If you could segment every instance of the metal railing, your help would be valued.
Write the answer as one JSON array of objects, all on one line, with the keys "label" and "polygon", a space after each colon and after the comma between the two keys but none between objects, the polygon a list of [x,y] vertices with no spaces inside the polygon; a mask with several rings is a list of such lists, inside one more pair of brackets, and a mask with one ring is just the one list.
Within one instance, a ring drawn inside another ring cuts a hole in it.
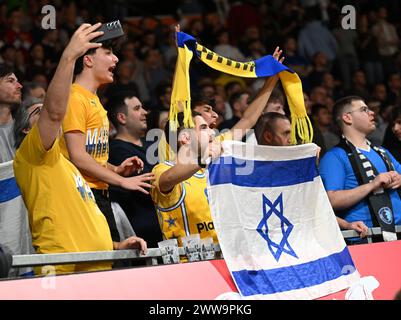
[{"label": "metal railing", "polygon": [[[367,239],[368,243],[372,243],[372,238],[373,236],[377,236],[382,234],[382,231],[380,227],[376,227],[372,228],[369,228],[367,235]],[[342,232],[343,236],[345,239],[354,238],[356,237],[357,238],[359,237],[359,233],[357,231],[353,230],[343,230]],[[401,233],[401,225],[397,225],[396,227],[395,225],[396,233]]]},{"label": "metal railing", "polygon": [[[138,250],[126,250],[104,251],[83,252],[69,253],[42,254],[22,255],[14,255],[12,265],[13,268],[26,267],[31,266],[31,267],[47,265],[70,264],[88,262],[115,261],[144,259],[147,265],[158,265],[158,258],[162,257],[161,249],[155,248],[149,248],[146,255],[141,255]],[[214,250],[218,257],[221,257],[221,252],[219,244],[214,244]],[[179,247],[179,256],[185,256],[185,251],[183,247]]]},{"label": "metal railing", "polygon": [[[158,258],[162,257],[161,249],[156,248],[149,248],[146,255],[140,255],[139,250],[126,250],[104,251],[69,253],[45,254],[19,255],[13,255],[12,268],[41,266],[46,265],[71,264],[85,262],[117,261],[124,260],[131,260],[144,259],[149,267],[158,265]],[[372,237],[381,234],[381,227],[369,228],[367,236],[368,243],[372,243]],[[345,239],[359,237],[358,231],[350,230],[346,230],[341,232]],[[219,244],[213,246],[218,258],[222,258],[222,255]],[[185,256],[185,251],[183,247],[179,247],[179,252],[180,256]],[[401,226],[396,226],[396,232],[401,234]]]}]

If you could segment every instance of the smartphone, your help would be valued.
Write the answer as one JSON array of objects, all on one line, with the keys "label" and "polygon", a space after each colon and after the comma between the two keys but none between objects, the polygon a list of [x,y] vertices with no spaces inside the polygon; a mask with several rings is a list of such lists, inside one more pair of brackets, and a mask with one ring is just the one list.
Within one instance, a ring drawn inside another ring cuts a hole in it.
[{"label": "smartphone", "polygon": [[119,37],[124,35],[124,32],[122,28],[121,24],[119,20],[115,20],[117,21],[114,21],[102,24],[100,28],[95,31],[102,31],[105,33],[99,37],[94,39],[93,41],[96,42],[102,42]]}]

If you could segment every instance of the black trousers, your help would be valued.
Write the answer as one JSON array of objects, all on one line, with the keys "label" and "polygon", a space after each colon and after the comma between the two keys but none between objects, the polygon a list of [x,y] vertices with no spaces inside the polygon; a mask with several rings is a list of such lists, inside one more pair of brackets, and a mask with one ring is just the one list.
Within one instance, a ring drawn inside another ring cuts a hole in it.
[{"label": "black trousers", "polygon": [[108,190],[96,189],[93,188],[91,189],[94,195],[97,204],[101,212],[105,215],[111,234],[112,240],[115,242],[120,242],[120,238],[116,224],[116,223],[113,212],[111,207],[111,203],[109,197]]}]

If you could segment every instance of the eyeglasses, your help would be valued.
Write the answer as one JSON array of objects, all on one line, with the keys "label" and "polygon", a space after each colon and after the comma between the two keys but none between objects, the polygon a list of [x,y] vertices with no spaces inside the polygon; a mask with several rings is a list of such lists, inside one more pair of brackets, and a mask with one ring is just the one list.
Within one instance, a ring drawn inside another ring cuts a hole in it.
[{"label": "eyeglasses", "polygon": [[29,112],[28,119],[30,119],[33,115],[37,114],[40,114],[41,111],[43,106],[41,103],[40,105],[38,105],[30,114]]},{"label": "eyeglasses", "polygon": [[347,112],[346,113],[360,112],[364,112],[368,114],[369,112],[373,112],[374,111],[367,106],[363,106],[359,108],[358,109]]}]

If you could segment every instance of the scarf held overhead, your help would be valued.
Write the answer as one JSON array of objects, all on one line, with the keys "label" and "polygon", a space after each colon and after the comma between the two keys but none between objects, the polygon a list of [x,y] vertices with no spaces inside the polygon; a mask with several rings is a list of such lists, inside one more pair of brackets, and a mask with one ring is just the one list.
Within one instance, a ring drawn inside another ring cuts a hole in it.
[{"label": "scarf held overhead", "polygon": [[301,80],[295,72],[278,61],[270,55],[261,58],[254,61],[244,62],[239,62],[223,57],[201,45],[197,42],[195,38],[183,32],[177,32],[178,55],[174,77],[169,120],[173,130],[175,130],[177,125],[177,115],[179,111],[184,111],[184,125],[189,128],[194,126],[191,116],[190,95],[190,87],[189,68],[191,60],[194,54],[202,61],[210,67],[216,70],[236,76],[252,78],[267,77],[278,75],[285,91],[291,114],[292,131],[291,136],[292,143],[296,143],[297,136],[303,143],[311,142],[313,137],[313,130],[305,109]]}]

